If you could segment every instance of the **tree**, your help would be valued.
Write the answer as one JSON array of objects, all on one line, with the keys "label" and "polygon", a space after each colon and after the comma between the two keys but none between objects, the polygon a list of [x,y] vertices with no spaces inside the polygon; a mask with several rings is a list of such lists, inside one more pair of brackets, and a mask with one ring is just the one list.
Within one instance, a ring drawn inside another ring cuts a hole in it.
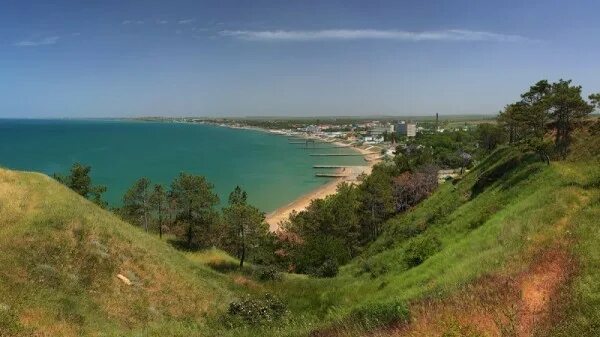
[{"label": "tree", "polygon": [[524,132],[526,137],[538,140],[543,138],[546,132],[548,120],[548,113],[547,115],[548,104],[547,100],[552,94],[552,90],[553,84],[551,84],[546,80],[542,80],[531,86],[529,90],[521,95],[521,104],[525,107],[522,112],[521,119],[522,125],[525,129]]},{"label": "tree", "polygon": [[171,184],[170,198],[172,199],[175,209],[176,219],[185,229],[184,239],[187,244],[188,248],[192,248],[194,244],[198,243],[198,237],[202,229],[206,235],[210,231],[210,227],[215,221],[215,214],[213,207],[219,202],[219,198],[213,191],[214,186],[203,177],[184,173],[181,173]]},{"label": "tree", "polygon": [[148,178],[143,177],[137,180],[126,192],[123,198],[123,202],[122,211],[125,218],[137,225],[143,227],[145,231],[148,231],[150,219],[151,206],[150,199],[151,194],[150,189],[151,183]]},{"label": "tree", "polygon": [[489,153],[495,149],[499,145],[503,144],[506,140],[506,135],[502,127],[496,124],[486,123],[481,123],[477,128],[477,137],[479,146],[485,151]]},{"label": "tree", "polygon": [[409,208],[417,204],[431,194],[438,185],[437,176],[437,168],[433,166],[427,166],[418,171],[413,173],[408,171],[403,173],[394,179],[394,195],[396,211],[403,212]]},{"label": "tree", "polygon": [[536,142],[545,136],[548,121],[547,110],[547,99],[552,93],[552,85],[546,80],[541,80],[529,88],[529,90],[521,95],[521,100],[515,103],[509,105],[502,111],[498,117],[499,124],[506,128],[509,136],[509,143],[513,144],[517,143],[519,144],[531,142]]},{"label": "tree", "polygon": [[237,204],[241,204],[246,203],[247,198],[247,194],[246,192],[242,190],[240,186],[236,186],[232,192],[230,193],[228,201],[230,205]]},{"label": "tree", "polygon": [[586,116],[592,112],[594,107],[583,99],[581,95],[581,86],[571,86],[571,80],[566,81],[561,79],[559,82],[552,84],[551,94],[547,98],[547,104],[548,114],[551,120],[551,124],[555,130],[555,146],[559,154],[565,159],[571,142],[571,133],[575,125]]},{"label": "tree", "polygon": [[251,250],[259,246],[264,238],[268,236],[268,226],[265,222],[265,216],[261,211],[246,203],[247,195],[238,185],[229,196],[229,206],[223,209],[223,221],[222,225],[223,239],[223,246],[240,260],[240,268],[242,268],[245,261]]},{"label": "tree", "polygon": [[[584,100],[581,96],[581,86],[572,86],[570,81],[561,80],[551,84],[547,80],[540,81],[533,86],[525,93],[521,95],[521,101],[510,105],[498,116],[498,122],[506,128],[509,134],[509,139],[511,144],[525,145],[526,148],[536,150],[549,164],[548,145],[544,137],[549,128],[554,131],[554,146],[557,153],[564,159],[567,155],[571,139],[571,133],[577,123],[593,110],[593,106]],[[593,95],[589,97],[593,104],[597,103],[598,96]]]},{"label": "tree", "polygon": [[431,147],[425,146],[421,144],[410,142],[402,146],[398,146],[396,149],[397,154],[394,159],[398,174],[407,171],[415,170],[419,167],[434,162],[434,154]]},{"label": "tree", "polygon": [[[331,196],[326,199],[327,207],[327,211],[332,215],[331,224],[327,224],[333,236],[341,238],[347,251],[349,257],[353,257],[357,255],[360,250],[360,220],[358,214],[360,205],[358,187],[344,182],[337,185],[337,193]],[[347,261],[336,261],[342,263]]]},{"label": "tree", "polygon": [[[285,225],[285,232],[300,239],[290,243],[295,265],[301,271],[315,270],[329,259],[333,259],[337,263],[344,263],[360,252],[361,242],[361,230],[359,214],[360,201],[358,188],[348,183],[340,183],[337,188],[337,193],[322,199],[314,199],[304,211],[293,214]],[[329,243],[329,247],[320,247],[325,242]]]},{"label": "tree", "polygon": [[391,174],[387,172],[388,168],[380,165],[375,167],[370,175],[365,177],[359,187],[360,193],[360,205],[361,226],[363,230],[363,238],[366,242],[374,240],[381,233],[381,224],[391,216],[395,211],[394,206],[393,191],[391,178]]},{"label": "tree", "polygon": [[70,175],[64,176],[54,173],[53,177],[58,181],[65,185],[80,195],[92,201],[102,207],[106,207],[107,203],[102,200],[102,194],[106,192],[106,187],[102,185],[93,185],[90,175],[91,171],[91,166],[85,165],[78,163],[74,163],[70,170]]},{"label": "tree", "polygon": [[162,238],[164,222],[164,216],[167,209],[168,209],[167,196],[162,185],[156,184],[150,196],[150,203],[152,208],[156,213],[157,219],[157,226],[159,233],[159,237]]},{"label": "tree", "polygon": [[498,123],[505,129],[508,134],[508,140],[510,144],[514,144],[519,138],[519,126],[518,117],[521,113],[521,109],[525,107],[518,103],[514,103],[506,106],[503,111],[500,112],[497,119]]},{"label": "tree", "polygon": [[597,94],[591,94],[589,97],[589,98],[591,102],[596,108],[596,109],[600,109],[600,93],[595,93]]}]

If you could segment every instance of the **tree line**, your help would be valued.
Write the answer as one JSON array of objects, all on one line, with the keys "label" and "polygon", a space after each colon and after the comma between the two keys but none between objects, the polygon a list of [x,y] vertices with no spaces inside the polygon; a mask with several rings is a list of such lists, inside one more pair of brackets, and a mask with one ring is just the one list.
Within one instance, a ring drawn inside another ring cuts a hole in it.
[{"label": "tree line", "polygon": [[[248,203],[247,193],[238,186],[230,193],[227,205],[220,210],[216,208],[220,200],[213,190],[214,186],[202,176],[184,173],[180,173],[167,188],[160,184],[152,184],[151,180],[145,177],[138,179],[125,193],[122,199],[122,206],[111,210],[131,224],[142,228],[146,231],[158,234],[161,239],[166,232],[175,237],[175,245],[189,250],[217,246],[239,259],[241,268],[250,255],[272,240],[263,212]],[[72,167],[68,175],[64,176],[54,174],[55,178],[82,196],[105,208],[108,204],[100,197],[107,189],[103,186],[93,185],[90,175],[92,167],[76,163]]]},{"label": "tree line", "polygon": [[542,80],[537,82],[521,95],[519,100],[506,106],[498,115],[496,125],[488,124],[479,126],[482,146],[491,151],[497,146],[504,143],[521,148],[525,151],[536,151],[548,165],[551,159],[566,159],[572,140],[573,131],[580,126],[600,103],[600,94],[591,94],[587,100],[582,97],[582,86],[573,85],[571,80],[560,80],[552,83],[547,80]]}]

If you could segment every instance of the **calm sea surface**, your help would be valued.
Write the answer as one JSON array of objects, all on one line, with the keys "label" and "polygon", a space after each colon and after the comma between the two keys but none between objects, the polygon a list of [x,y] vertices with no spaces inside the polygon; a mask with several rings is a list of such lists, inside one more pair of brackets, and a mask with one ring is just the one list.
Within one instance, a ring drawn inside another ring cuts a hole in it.
[{"label": "calm sea surface", "polygon": [[229,192],[238,184],[248,191],[250,202],[264,211],[271,211],[290,202],[306,192],[328,182],[327,178],[316,178],[312,164],[364,165],[363,157],[310,157],[308,153],[350,153],[350,149],[331,149],[307,150],[298,145],[290,144],[287,137],[255,131],[239,130],[206,125],[120,121],[76,120],[0,120],[0,166],[12,169],[43,172],[47,174],[66,173],[74,162],[80,162],[92,166],[92,175],[94,182],[109,187],[104,199],[114,206],[119,205],[126,189],[138,178],[146,175],[152,182],[168,185],[180,171],[202,175],[215,185],[215,189],[222,201],[226,201]]}]

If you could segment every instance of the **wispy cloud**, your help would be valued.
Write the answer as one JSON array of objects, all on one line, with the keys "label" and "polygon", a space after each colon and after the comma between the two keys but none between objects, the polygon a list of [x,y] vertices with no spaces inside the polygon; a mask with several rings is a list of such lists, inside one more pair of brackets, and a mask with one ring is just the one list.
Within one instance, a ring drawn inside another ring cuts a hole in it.
[{"label": "wispy cloud", "polygon": [[261,31],[239,30],[229,30],[221,31],[220,35],[244,40],[255,41],[309,41],[332,40],[364,40],[368,39],[375,40],[418,41],[484,41],[513,42],[528,41],[531,39],[518,35],[512,35],[481,31],[476,31],[460,29],[415,32],[399,30],[355,29],[334,29],[330,30],[316,30],[312,31],[304,30],[267,30]]},{"label": "wispy cloud", "polygon": [[123,26],[124,25],[137,24],[144,24],[144,21],[142,20],[126,20],[122,21]]},{"label": "wispy cloud", "polygon": [[178,24],[190,24],[194,22],[196,20],[192,19],[183,19],[178,21]]},{"label": "wispy cloud", "polygon": [[38,39],[32,39],[20,41],[15,43],[14,45],[18,47],[31,47],[47,45],[53,45],[57,43],[60,39],[60,37],[58,36],[51,36],[47,37]]},{"label": "wispy cloud", "polygon": [[165,20],[157,20],[156,23],[159,24],[168,24],[169,21]]}]

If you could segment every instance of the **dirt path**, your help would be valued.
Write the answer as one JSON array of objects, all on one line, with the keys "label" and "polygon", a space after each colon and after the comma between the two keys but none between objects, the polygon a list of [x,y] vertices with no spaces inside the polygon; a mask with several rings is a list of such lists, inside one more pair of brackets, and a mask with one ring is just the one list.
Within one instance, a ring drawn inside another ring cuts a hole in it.
[{"label": "dirt path", "polygon": [[490,276],[484,277],[448,299],[423,301],[412,306],[413,320],[407,325],[395,327],[373,333],[371,336],[383,337],[396,336],[440,336],[452,329],[457,330],[466,335],[470,332],[482,333],[486,336],[508,336],[531,337],[536,329],[545,327],[561,288],[568,280],[572,264],[568,253],[563,248],[555,248],[541,252],[528,269],[516,275]]},{"label": "dirt path", "polygon": [[570,258],[566,251],[562,250],[552,250],[543,255],[543,260],[539,263],[534,265],[529,272],[523,275],[520,286],[521,294],[521,305],[518,322],[519,322],[518,335],[522,337],[532,336],[536,326],[548,318],[551,308],[560,288],[567,280],[572,263]]}]

